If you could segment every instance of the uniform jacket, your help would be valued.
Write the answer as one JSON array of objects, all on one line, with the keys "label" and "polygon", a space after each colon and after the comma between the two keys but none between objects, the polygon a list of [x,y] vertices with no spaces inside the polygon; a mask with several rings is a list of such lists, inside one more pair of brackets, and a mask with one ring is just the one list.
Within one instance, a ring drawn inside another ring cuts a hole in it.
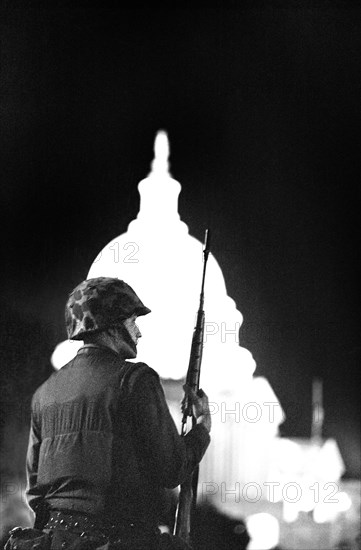
[{"label": "uniform jacket", "polygon": [[27,496],[29,504],[34,511],[45,503],[52,509],[77,511],[116,521],[143,523],[155,526],[159,520],[164,489],[177,487],[201,459],[210,441],[209,435],[204,425],[196,425],[184,438],[179,435],[168,408],[158,374],[144,363],[125,362],[112,350],[103,346],[87,345],[81,348],[73,360],[53,375],[35,392],[32,402],[31,426],[27,459],[27,471],[28,479]]}]

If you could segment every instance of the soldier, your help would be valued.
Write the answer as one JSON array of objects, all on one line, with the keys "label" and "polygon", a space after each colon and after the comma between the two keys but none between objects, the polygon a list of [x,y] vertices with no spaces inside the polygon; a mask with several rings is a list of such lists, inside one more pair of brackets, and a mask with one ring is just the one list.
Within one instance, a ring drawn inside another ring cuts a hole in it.
[{"label": "soldier", "polygon": [[[158,528],[165,488],[176,488],[201,460],[209,443],[211,423],[207,395],[200,397],[186,387],[197,421],[196,425],[184,438],[179,435],[168,408],[158,374],[146,364],[126,361],[137,356],[137,341],[142,336],[136,323],[137,317],[150,312],[129,285],[116,278],[101,277],[83,281],[70,294],[66,307],[66,326],[69,339],[85,341],[75,358],[48,379],[33,395],[31,429],[27,460],[28,487],[27,492],[28,503],[35,513],[35,527],[46,533],[52,549],[65,548],[133,550],[168,548],[188,548],[180,539],[169,535],[161,535]],[[168,328],[163,325],[159,330],[159,353]]]}]

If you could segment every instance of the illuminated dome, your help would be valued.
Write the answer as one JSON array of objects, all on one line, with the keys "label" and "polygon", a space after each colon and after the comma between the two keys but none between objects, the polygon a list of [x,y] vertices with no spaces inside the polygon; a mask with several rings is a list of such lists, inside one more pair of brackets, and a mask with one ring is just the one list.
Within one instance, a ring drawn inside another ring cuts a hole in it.
[{"label": "illuminated dome", "polygon": [[[192,335],[199,301],[203,256],[203,244],[188,234],[188,228],[180,219],[178,211],[178,197],[182,186],[170,176],[168,166],[169,146],[166,133],[162,131],[157,134],[154,147],[155,155],[150,174],[139,183],[140,209],[137,218],[129,224],[128,231],[112,240],[100,253],[92,264],[87,277],[111,276],[123,279],[131,285],[143,301],[152,311],[151,315],[138,319],[143,336],[138,345],[138,360],[146,362],[164,378],[181,379],[187,372]],[[210,254],[207,266],[205,289],[205,313],[206,319],[204,357],[205,364],[209,354],[223,361],[232,354],[232,364],[237,363],[237,377],[251,376],[255,367],[251,354],[239,346],[238,334],[242,321],[242,315],[236,308],[235,303],[227,294],[222,272],[215,258]]]}]

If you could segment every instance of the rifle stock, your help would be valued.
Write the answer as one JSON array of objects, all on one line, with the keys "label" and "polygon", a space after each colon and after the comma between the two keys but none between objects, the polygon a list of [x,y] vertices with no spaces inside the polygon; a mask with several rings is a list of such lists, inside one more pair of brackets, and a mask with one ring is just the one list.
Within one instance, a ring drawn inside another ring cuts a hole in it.
[{"label": "rifle stock", "polygon": [[180,488],[178,505],[176,515],[174,534],[178,536],[188,544],[190,543],[191,516],[193,500],[192,476],[188,476],[186,480],[181,484]]},{"label": "rifle stock", "polygon": [[[202,359],[205,317],[203,308],[204,300],[204,287],[206,267],[210,246],[210,232],[206,230],[205,238],[204,259],[202,282],[201,288],[199,309],[198,309],[196,325],[193,332],[191,350],[186,380],[186,384],[191,387],[194,391],[198,392],[199,388],[200,372]],[[175,521],[174,533],[188,544],[191,544],[191,514],[196,504],[199,466],[197,466],[193,472],[187,476],[186,480],[181,484],[180,488],[178,504]],[[187,430],[187,421],[190,416],[192,419],[192,428],[196,423],[196,419],[193,414],[191,401],[186,397],[183,413],[181,435],[185,437]]]}]

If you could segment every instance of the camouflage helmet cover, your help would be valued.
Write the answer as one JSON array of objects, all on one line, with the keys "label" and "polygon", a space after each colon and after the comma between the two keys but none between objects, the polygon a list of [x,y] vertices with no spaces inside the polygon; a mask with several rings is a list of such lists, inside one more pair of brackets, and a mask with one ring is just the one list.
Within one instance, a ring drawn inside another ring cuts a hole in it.
[{"label": "camouflage helmet cover", "polygon": [[135,314],[138,316],[149,314],[150,310],[143,304],[134,291],[128,284],[123,281],[116,278],[101,277],[86,280],[79,284],[70,294],[66,305],[65,314],[66,328],[69,339],[78,340],[82,340],[83,335],[102,331],[112,327],[121,325],[124,320]]}]

